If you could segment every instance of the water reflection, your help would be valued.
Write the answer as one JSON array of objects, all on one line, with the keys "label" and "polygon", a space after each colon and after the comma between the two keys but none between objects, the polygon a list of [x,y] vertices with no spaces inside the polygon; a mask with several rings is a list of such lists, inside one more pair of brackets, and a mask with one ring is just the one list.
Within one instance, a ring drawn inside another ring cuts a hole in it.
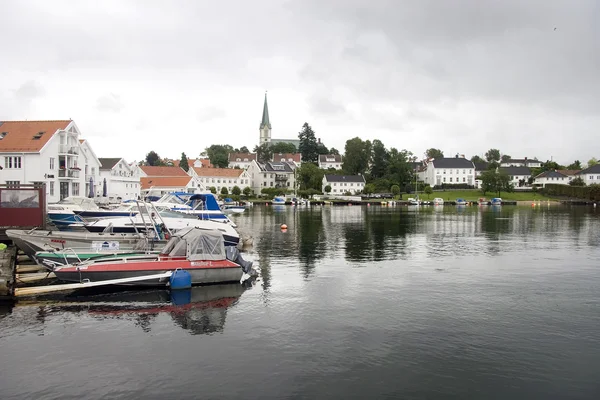
[{"label": "water reflection", "polygon": [[159,316],[168,315],[174,324],[193,335],[218,333],[223,331],[226,319],[227,311],[237,303],[244,291],[253,286],[253,282],[245,282],[245,284],[227,284],[196,287],[187,290],[171,291],[161,289],[139,290],[108,289],[106,293],[97,293],[89,292],[85,294],[78,293],[61,298],[51,298],[41,301],[37,300],[21,301],[16,307],[37,307],[36,320],[42,326],[50,315],[59,313],[84,313],[95,319],[102,320],[109,320],[118,319],[132,322],[144,332],[148,333],[152,331],[153,325]]}]

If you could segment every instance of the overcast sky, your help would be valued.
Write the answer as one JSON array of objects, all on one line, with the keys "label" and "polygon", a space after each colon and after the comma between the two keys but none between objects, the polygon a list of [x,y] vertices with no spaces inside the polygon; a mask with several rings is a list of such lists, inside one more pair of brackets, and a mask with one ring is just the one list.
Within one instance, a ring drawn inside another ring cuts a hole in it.
[{"label": "overcast sky", "polygon": [[593,0],[451,0],[369,0],[298,0],[166,1],[0,0],[0,45],[0,120],[73,119],[100,157],[125,157],[128,161],[141,160],[150,149],[165,157],[179,158],[182,151],[193,158],[211,143],[253,148],[258,142],[264,92],[268,91],[273,138],[295,138],[303,123],[308,121],[325,145],[343,150],[347,138],[381,139],[388,148],[408,149],[420,157],[428,147],[441,148],[448,157],[460,152],[468,157],[494,147],[514,157],[535,157],[568,163],[600,156],[598,145],[600,134],[600,2]]}]

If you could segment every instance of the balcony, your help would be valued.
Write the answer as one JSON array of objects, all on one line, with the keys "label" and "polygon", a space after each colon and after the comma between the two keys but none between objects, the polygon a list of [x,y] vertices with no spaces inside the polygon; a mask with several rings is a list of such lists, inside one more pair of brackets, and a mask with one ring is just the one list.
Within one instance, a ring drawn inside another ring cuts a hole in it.
[{"label": "balcony", "polygon": [[61,169],[58,172],[58,177],[61,178],[72,178],[76,179],[80,177],[79,176],[80,170],[68,169],[69,170]]},{"label": "balcony", "polygon": [[288,180],[289,179],[288,175],[275,175],[275,181],[280,182],[284,182]]},{"label": "balcony", "polygon": [[59,153],[62,154],[77,155],[79,154],[79,150],[78,147],[74,146],[61,144],[59,147]]}]

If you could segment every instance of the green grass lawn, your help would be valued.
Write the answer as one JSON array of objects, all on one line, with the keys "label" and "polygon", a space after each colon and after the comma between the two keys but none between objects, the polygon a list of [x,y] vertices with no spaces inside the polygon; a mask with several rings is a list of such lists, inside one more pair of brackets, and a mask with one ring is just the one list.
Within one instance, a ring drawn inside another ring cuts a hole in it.
[{"label": "green grass lawn", "polygon": [[[489,192],[484,196],[480,190],[450,190],[448,191],[435,191],[428,197],[428,195],[424,193],[418,193],[421,200],[432,200],[437,197],[443,198],[446,201],[453,201],[461,197],[467,201],[477,201],[479,198],[484,197],[489,200],[495,197],[498,197],[498,194]],[[552,199],[537,192],[501,192],[499,198],[500,196],[503,200],[522,201],[545,200]],[[403,200],[405,200],[409,197],[414,197],[414,195],[409,195],[403,194]]]}]

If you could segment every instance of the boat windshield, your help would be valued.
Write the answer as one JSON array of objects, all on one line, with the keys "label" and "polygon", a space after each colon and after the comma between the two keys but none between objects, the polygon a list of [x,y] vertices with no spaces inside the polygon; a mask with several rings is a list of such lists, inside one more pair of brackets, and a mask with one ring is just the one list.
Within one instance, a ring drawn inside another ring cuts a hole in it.
[{"label": "boat windshield", "polygon": [[191,214],[183,213],[175,211],[168,209],[163,209],[159,211],[159,215],[164,218],[179,218],[194,219],[198,219],[197,215]]},{"label": "boat windshield", "polygon": [[172,193],[168,193],[164,195],[156,202],[163,203],[167,203],[184,204],[184,201],[178,196]]}]

